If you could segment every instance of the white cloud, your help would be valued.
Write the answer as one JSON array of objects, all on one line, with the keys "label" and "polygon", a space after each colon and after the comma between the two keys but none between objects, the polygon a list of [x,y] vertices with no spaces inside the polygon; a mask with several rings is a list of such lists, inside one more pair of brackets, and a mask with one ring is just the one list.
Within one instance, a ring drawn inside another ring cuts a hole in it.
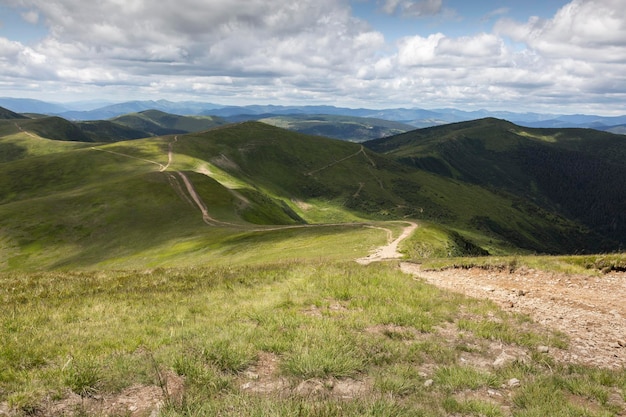
[{"label": "white cloud", "polygon": [[[176,99],[199,98],[217,102],[290,101],[378,107],[403,106],[437,107],[442,106],[530,109],[568,107],[607,102],[626,111],[626,15],[621,12],[623,0],[575,0],[560,9],[551,19],[531,18],[524,23],[502,18],[490,32],[454,36],[444,33],[404,37],[394,44],[387,44],[383,35],[353,16],[347,0],[180,0],[155,4],[146,0],[103,0],[95,2],[80,0],[3,0],[7,4],[27,13],[24,18],[49,28],[49,36],[35,44],[0,38],[0,83],[5,94],[11,84],[16,92],[36,83],[35,95],[48,88],[56,96],[63,93],[78,95],[105,94],[120,99],[145,96]],[[387,14],[420,16],[445,14],[442,1],[382,0],[378,4]],[[494,10],[489,16],[506,14],[506,9]]]},{"label": "white cloud", "polygon": [[495,28],[497,33],[510,37],[516,41],[525,43],[530,48],[548,57],[557,58],[574,58],[582,60],[605,61],[626,61],[626,16],[623,12],[623,2],[619,0],[575,0],[560,9],[552,19],[542,20],[536,17],[532,17],[525,23],[518,23],[507,19],[499,22]]}]

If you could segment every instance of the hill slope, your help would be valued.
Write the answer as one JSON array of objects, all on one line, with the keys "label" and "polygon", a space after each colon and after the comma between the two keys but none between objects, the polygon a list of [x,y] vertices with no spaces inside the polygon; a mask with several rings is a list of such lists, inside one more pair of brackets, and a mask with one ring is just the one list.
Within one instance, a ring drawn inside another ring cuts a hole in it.
[{"label": "hill slope", "polygon": [[135,129],[147,132],[151,135],[158,136],[162,135],[193,132],[205,130],[227,123],[222,119],[217,117],[207,116],[181,116],[156,110],[147,110],[142,112],[128,114],[111,119],[113,122]]},{"label": "hill slope", "polygon": [[14,112],[5,108],[1,107],[0,108],[0,119],[26,119],[27,117]]},{"label": "hill slope", "polygon": [[[425,171],[371,151],[355,143],[299,134],[258,122],[248,122],[191,134],[150,138],[92,146],[84,143],[66,142],[11,136],[12,144],[24,139],[24,149],[31,149],[28,140],[37,141],[38,146],[51,145],[47,152],[29,152],[0,164],[0,248],[4,261],[0,269],[111,265],[155,265],[177,263],[223,262],[235,256],[249,261],[284,257],[293,245],[285,242],[297,240],[294,256],[315,256],[318,250],[330,255],[326,240],[351,242],[335,249],[335,256],[359,257],[366,254],[372,238],[381,232],[363,228],[364,221],[410,218],[436,225],[445,253],[507,253],[513,251],[566,252],[598,250],[604,243],[597,232],[548,207],[509,193],[495,192],[482,185]],[[420,249],[423,241],[413,241]]]},{"label": "hill slope", "polygon": [[411,125],[380,119],[349,116],[329,115],[288,115],[284,116],[275,116],[259,119],[262,122],[302,133],[358,142],[362,142],[405,132],[415,128]]},{"label": "hill slope", "polygon": [[417,130],[403,134],[366,143],[367,148],[386,154],[407,165],[500,192],[508,193],[579,222],[622,245],[626,243],[626,137],[588,129],[534,129],[521,127],[505,121],[494,119],[483,119],[475,121]]}]

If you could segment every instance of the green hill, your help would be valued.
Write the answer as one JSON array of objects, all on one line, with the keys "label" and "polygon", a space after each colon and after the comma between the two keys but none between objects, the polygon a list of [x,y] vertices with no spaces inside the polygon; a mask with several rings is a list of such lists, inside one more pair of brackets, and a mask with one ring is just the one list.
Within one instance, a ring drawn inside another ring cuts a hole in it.
[{"label": "green hill", "polygon": [[334,115],[289,115],[285,116],[273,116],[259,120],[265,123],[306,134],[323,136],[332,138],[357,142],[361,142],[402,133],[414,129],[414,126],[408,125],[403,123],[385,120],[381,119]]},{"label": "green hill", "polygon": [[5,108],[1,107],[0,108],[0,119],[26,119],[27,117],[9,110]]},{"label": "green hill", "polygon": [[224,120],[218,117],[208,116],[182,116],[171,114],[156,110],[148,110],[140,112],[128,114],[114,118],[112,121],[130,128],[146,132],[153,136],[158,136],[172,134],[177,134],[201,131],[225,124]]},{"label": "green hill", "polygon": [[[417,130],[403,134],[366,143],[369,149],[383,153],[408,166],[426,170],[442,176],[482,187],[501,194],[512,195],[519,201],[532,202],[543,209],[560,215],[582,224],[614,242],[607,247],[617,247],[626,243],[626,137],[589,129],[534,129],[521,127],[505,121],[494,119],[482,119],[473,121]],[[476,224],[498,235],[496,228],[485,219],[477,219]]]},{"label": "green hill", "polygon": [[77,122],[76,124],[91,141],[96,142],[108,142],[106,143],[128,140],[138,139],[150,136],[149,132],[142,131],[109,121],[88,121],[86,122]]},{"label": "green hill", "polygon": [[[408,218],[420,220],[426,229],[437,230],[437,239],[412,241],[407,250],[417,254],[499,254],[524,251],[559,253],[599,250],[608,245],[592,227],[587,227],[554,209],[497,189],[420,169],[375,153],[355,143],[305,135],[257,122],[247,122],[190,134],[149,138],[92,146],[88,143],[60,142],[27,136],[24,132],[0,138],[0,143],[17,143],[25,149],[21,156],[0,163],[0,252],[3,260],[0,269],[163,265],[231,262],[234,258],[247,262],[263,262],[286,257],[336,256],[342,259],[355,259],[355,250],[364,255],[383,234],[362,227],[374,221]],[[330,254],[327,242],[345,242]]]}]

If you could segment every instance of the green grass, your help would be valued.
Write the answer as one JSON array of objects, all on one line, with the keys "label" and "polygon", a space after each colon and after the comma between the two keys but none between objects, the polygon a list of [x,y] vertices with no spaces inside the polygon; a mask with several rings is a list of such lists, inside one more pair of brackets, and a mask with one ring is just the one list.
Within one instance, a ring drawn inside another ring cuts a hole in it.
[{"label": "green grass", "polygon": [[598,275],[613,271],[626,271],[626,253],[614,253],[612,254],[582,255],[552,256],[542,256],[532,255],[518,256],[468,257],[420,259],[424,267],[434,269],[442,269],[458,267],[465,268],[475,267],[480,268],[512,271],[522,267],[530,268],[552,272],[571,274]]},{"label": "green grass", "polygon": [[[393,264],[362,267],[353,262],[302,261],[259,265],[234,265],[138,270],[53,271],[0,273],[0,402],[5,402],[21,416],[45,408],[45,397],[62,401],[71,391],[86,398],[95,395],[113,395],[134,384],[158,385],[163,372],[170,371],[185,377],[184,397],[168,403],[162,414],[169,417],[218,413],[225,415],[272,415],[276,414],[323,415],[410,415],[443,416],[453,413],[468,415],[513,415],[550,415],[558,409],[559,415],[616,415],[620,409],[608,396],[609,391],[626,389],[625,372],[563,366],[529,359],[499,368],[486,368],[460,359],[469,353],[493,360],[488,350],[480,347],[486,331],[508,344],[526,348],[525,337],[506,339],[499,329],[463,325],[468,310],[479,324],[498,314],[513,333],[527,334],[537,343],[549,345],[555,336],[550,332],[502,312],[492,304],[444,292],[400,273]],[[271,375],[261,377],[283,382],[282,388],[258,393],[242,388],[245,383],[261,383],[245,376],[249,368],[259,366],[262,355],[271,355],[277,363]],[[451,325],[462,327],[457,341],[441,337],[440,329]],[[493,403],[484,394],[488,388],[502,393],[502,403]],[[501,388],[513,376],[523,382],[519,389]],[[319,387],[307,394],[300,391],[306,385]],[[346,394],[343,388],[351,385],[359,388]],[[582,413],[581,402],[588,405],[587,414]],[[555,402],[547,401],[554,392]]]}]

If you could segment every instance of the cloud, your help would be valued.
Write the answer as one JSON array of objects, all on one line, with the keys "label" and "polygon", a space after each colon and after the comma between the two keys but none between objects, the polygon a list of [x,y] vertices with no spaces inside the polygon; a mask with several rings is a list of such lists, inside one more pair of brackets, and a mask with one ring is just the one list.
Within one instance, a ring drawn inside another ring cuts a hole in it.
[{"label": "cloud", "polygon": [[547,57],[558,58],[573,58],[584,60],[621,62],[626,61],[626,14],[622,13],[623,4],[622,0],[575,0],[561,8],[552,19],[543,20],[533,16],[525,23],[518,23],[508,19],[499,21],[495,27],[496,33],[509,37],[518,42],[523,42],[530,48]]},{"label": "cloud", "polygon": [[399,14],[406,17],[420,17],[437,15],[442,12],[443,0],[420,0],[416,1],[404,0],[386,0],[382,7],[383,11],[388,14]]},{"label": "cloud", "polygon": [[[409,34],[392,44],[366,22],[353,16],[348,0],[180,0],[155,4],[146,0],[102,0],[94,3],[81,0],[3,0],[12,8],[29,13],[23,17],[49,29],[47,37],[28,44],[15,40],[0,38],[0,83],[4,93],[32,88],[32,95],[41,99],[47,90],[55,100],[61,95],[85,97],[90,94],[123,100],[131,97],[193,99],[239,104],[246,102],[322,103],[368,107],[412,106],[427,107],[447,106],[505,108],[538,110],[543,106],[553,113],[556,108],[612,104],[626,113],[626,23],[619,0],[574,0],[557,11],[551,19],[529,18],[525,23],[503,18],[494,25],[494,31],[453,36],[442,32],[419,36]],[[441,1],[386,0],[377,4],[388,14],[408,16],[446,15]],[[503,15],[506,9],[494,10],[490,16]]]},{"label": "cloud", "polygon": [[352,17],[347,3],[333,0],[306,0],[295,2],[288,0],[179,0],[175,2],[162,2],[157,6],[146,0],[107,0],[96,2],[85,2],[81,0],[13,0],[22,7],[31,8],[42,16],[51,33],[37,48],[57,70],[58,76],[76,82],[91,82],[101,76],[104,83],[111,79],[110,74],[133,76],[152,76],[177,74],[181,76],[232,76],[269,78],[307,74],[312,78],[328,76],[328,71],[339,74],[354,71],[356,61],[368,61],[384,43],[384,37],[364,23]]},{"label": "cloud", "polygon": [[32,11],[25,12],[21,14],[21,17],[27,22],[31,24],[37,24],[39,20],[39,15],[37,12],[30,10]]}]

